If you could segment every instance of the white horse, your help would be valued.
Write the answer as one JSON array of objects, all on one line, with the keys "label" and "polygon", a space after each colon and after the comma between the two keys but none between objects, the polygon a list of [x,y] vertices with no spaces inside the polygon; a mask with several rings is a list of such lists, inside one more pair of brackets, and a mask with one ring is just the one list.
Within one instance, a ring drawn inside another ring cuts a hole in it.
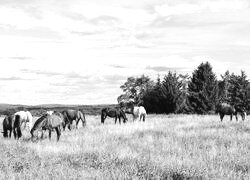
[{"label": "white horse", "polygon": [[48,114],[51,115],[55,112],[51,110],[50,110],[45,112]]},{"label": "white horse", "polygon": [[138,106],[134,106],[133,111],[133,121],[137,118],[139,117],[140,122],[142,119],[144,122],[147,114],[145,108],[143,106],[139,106],[138,108]]},{"label": "white horse", "polygon": [[145,119],[147,114],[145,108],[142,106],[135,106],[131,105],[133,106],[126,107],[125,112],[126,113],[132,114],[133,116],[133,121],[135,121],[139,116],[139,120],[141,120],[145,121]]},{"label": "white horse", "polygon": [[24,130],[26,127],[26,125],[28,122],[29,130],[31,130],[33,123],[33,118],[30,112],[28,111],[18,111],[20,112],[16,112],[14,115],[16,120],[16,118],[17,114],[20,118],[21,125],[23,122],[24,124]]}]

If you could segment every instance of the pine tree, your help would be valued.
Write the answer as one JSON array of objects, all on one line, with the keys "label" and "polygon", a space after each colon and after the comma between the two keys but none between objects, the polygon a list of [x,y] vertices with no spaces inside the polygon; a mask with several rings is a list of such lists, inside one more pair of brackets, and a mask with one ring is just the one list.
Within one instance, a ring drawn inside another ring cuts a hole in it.
[{"label": "pine tree", "polygon": [[230,104],[243,108],[247,108],[248,104],[247,99],[247,87],[249,82],[248,82],[246,73],[243,71],[241,71],[241,75],[237,75],[233,74],[231,75],[229,81],[230,85],[228,91],[229,96],[229,100]]},{"label": "pine tree", "polygon": [[182,93],[181,89],[183,85],[181,81],[179,81],[179,78],[176,73],[173,73],[169,71],[169,73],[165,76],[163,81],[162,84],[162,90],[163,102],[164,112],[167,113],[172,113],[176,112],[178,106],[179,98],[181,97]]},{"label": "pine tree", "polygon": [[224,75],[221,75],[222,80],[220,81],[218,81],[218,93],[219,101],[221,102],[225,102],[229,103],[229,93],[228,91],[230,86],[230,82],[229,81],[231,76],[229,72],[230,71],[226,71]]},{"label": "pine tree", "polygon": [[215,106],[217,102],[217,84],[216,75],[213,73],[211,65],[207,62],[205,63],[201,63],[195,71],[193,72],[191,80],[188,86],[188,101],[190,108],[190,109],[193,113],[204,114],[209,112],[215,110]]},{"label": "pine tree", "polygon": [[148,112],[157,113],[164,113],[163,102],[162,104],[163,100],[161,89],[162,86],[159,74],[157,80],[157,81],[154,87],[152,88],[148,88],[146,92],[143,97],[143,99],[144,105]]}]

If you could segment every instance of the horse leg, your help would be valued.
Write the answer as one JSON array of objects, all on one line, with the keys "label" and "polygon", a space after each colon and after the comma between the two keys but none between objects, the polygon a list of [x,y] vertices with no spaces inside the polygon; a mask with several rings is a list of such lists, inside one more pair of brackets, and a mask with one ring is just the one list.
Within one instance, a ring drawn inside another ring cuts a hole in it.
[{"label": "horse leg", "polygon": [[139,121],[141,121],[143,117],[143,114],[139,114]]},{"label": "horse leg", "polygon": [[49,128],[49,140],[51,140],[51,130]]},{"label": "horse leg", "polygon": [[147,115],[143,114],[143,122],[145,122],[145,116]]},{"label": "horse leg", "polygon": [[224,115],[223,113],[220,113],[220,117],[221,121],[222,122]]},{"label": "horse leg", "polygon": [[121,117],[119,115],[119,124],[121,124]]},{"label": "horse leg", "polygon": [[47,130],[42,130],[41,139],[44,139],[44,132]]},{"label": "horse leg", "polygon": [[78,129],[78,124],[80,120],[81,119],[76,119],[76,129]]},{"label": "horse leg", "polygon": [[115,118],[115,125],[117,121],[117,115]]},{"label": "horse leg", "polygon": [[235,114],[236,120],[237,121],[238,121],[238,117],[237,113]]},{"label": "horse leg", "polygon": [[247,115],[246,116],[246,112],[243,112],[242,115],[242,121],[244,121]]},{"label": "horse leg", "polygon": [[17,134],[18,138],[17,136],[18,139],[21,138],[22,134],[21,129],[21,127],[18,127],[17,130]]},{"label": "horse leg", "polygon": [[61,129],[57,127],[55,128],[57,135],[57,141],[59,141],[61,133],[60,130]]},{"label": "horse leg", "polygon": [[4,129],[4,130],[3,134],[4,138],[8,137],[8,130]]},{"label": "horse leg", "polygon": [[63,127],[63,131],[65,131],[66,125],[67,125],[65,121],[62,126]]},{"label": "horse leg", "polygon": [[15,140],[17,136],[16,132],[16,128],[15,127],[13,131],[14,135]]},{"label": "horse leg", "polygon": [[84,113],[82,118],[81,119],[83,128],[85,125],[86,127],[86,121]]},{"label": "horse leg", "polygon": [[11,138],[12,130],[13,129],[9,130],[9,138]]},{"label": "horse leg", "polygon": [[71,121],[68,125],[68,128],[71,132],[72,123]]}]

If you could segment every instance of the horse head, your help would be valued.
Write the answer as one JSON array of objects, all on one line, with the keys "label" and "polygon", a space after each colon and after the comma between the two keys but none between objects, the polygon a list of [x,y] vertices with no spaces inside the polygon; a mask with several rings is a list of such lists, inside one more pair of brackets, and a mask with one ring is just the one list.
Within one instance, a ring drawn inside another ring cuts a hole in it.
[{"label": "horse head", "polygon": [[103,108],[101,111],[101,123],[104,123],[106,116],[108,108],[107,110],[107,108]]}]

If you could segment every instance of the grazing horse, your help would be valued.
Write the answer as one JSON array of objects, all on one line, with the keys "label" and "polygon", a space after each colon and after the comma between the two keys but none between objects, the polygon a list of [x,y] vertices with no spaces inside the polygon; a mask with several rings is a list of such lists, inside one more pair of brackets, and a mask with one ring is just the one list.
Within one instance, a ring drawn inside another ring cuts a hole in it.
[{"label": "grazing horse", "polygon": [[78,124],[81,119],[82,123],[82,126],[86,126],[86,122],[85,115],[84,113],[78,110],[74,110],[70,109],[68,110],[66,110],[62,111],[62,114],[64,118],[64,122],[63,129],[65,130],[66,125],[68,124],[68,129],[71,130],[71,126],[73,122],[74,119],[76,122],[76,129],[78,128]]},{"label": "grazing horse", "polygon": [[245,118],[245,112],[242,108],[241,110],[239,107],[234,108],[236,107],[230,105],[230,104],[225,103],[221,103],[217,105],[216,109],[216,113],[219,113],[221,121],[222,121],[224,116],[226,115],[230,115],[230,120],[232,121],[233,114],[235,116],[237,121],[238,121],[238,117],[237,115],[239,112],[242,117],[242,120],[246,119]]},{"label": "grazing horse", "polygon": [[18,111],[20,112],[16,112],[14,115],[16,120],[17,116],[20,116],[17,118],[21,118],[19,120],[22,126],[22,123],[24,123],[24,128],[26,128],[26,126],[27,122],[29,126],[29,130],[31,130],[33,122],[33,118],[30,112],[28,111]]},{"label": "grazing horse", "polygon": [[51,141],[51,133],[55,128],[57,135],[57,141],[59,141],[61,133],[60,125],[61,126],[63,122],[63,120],[60,116],[52,114],[53,115],[46,114],[42,116],[35,122],[33,127],[30,132],[33,140],[34,136],[34,132],[40,130],[42,130],[42,137],[40,138],[43,138],[43,131],[45,130],[49,130],[49,138]]},{"label": "grazing horse", "polygon": [[115,118],[115,125],[117,121],[117,117],[119,120],[120,125],[121,123],[121,116],[123,119],[123,123],[126,123],[127,119],[127,118],[124,111],[122,109],[118,108],[113,108],[115,109],[109,108],[103,108],[101,111],[101,123],[105,123],[104,122],[107,116]]},{"label": "grazing horse", "polygon": [[[14,120],[14,115],[8,115],[10,116],[5,116],[5,117],[2,124],[3,124],[3,137],[7,138],[7,137],[11,138],[12,129],[13,131],[14,129],[14,122],[15,118]],[[9,130],[9,135],[8,133]]]},{"label": "grazing horse", "polygon": [[145,108],[142,106],[137,107],[139,106],[130,106],[132,107],[127,107],[125,111],[126,113],[134,115],[133,116],[133,121],[139,117],[140,122],[142,119],[144,123],[145,121],[146,116],[147,114]]}]

